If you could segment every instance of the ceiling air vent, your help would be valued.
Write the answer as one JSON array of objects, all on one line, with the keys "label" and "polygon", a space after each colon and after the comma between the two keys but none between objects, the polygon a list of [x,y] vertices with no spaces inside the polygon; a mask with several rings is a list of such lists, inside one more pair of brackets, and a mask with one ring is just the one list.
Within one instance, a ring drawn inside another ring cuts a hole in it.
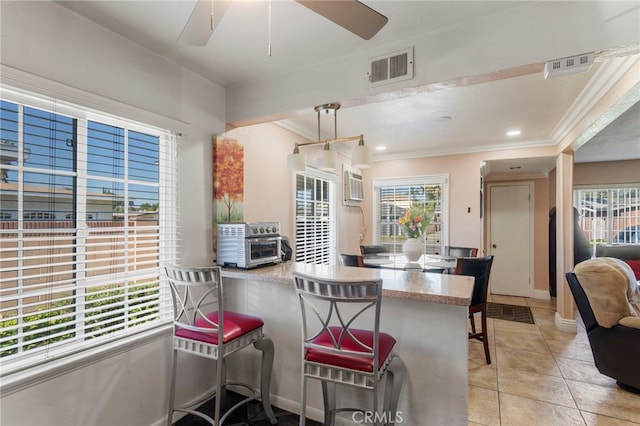
[{"label": "ceiling air vent", "polygon": [[545,63],[544,72],[544,78],[547,79],[554,77],[582,72],[586,72],[594,62],[594,54],[592,52],[579,55],[549,61]]},{"label": "ceiling air vent", "polygon": [[375,87],[379,85],[388,84],[395,82],[413,78],[413,47],[372,58],[370,58],[370,70],[368,73],[370,87]]}]

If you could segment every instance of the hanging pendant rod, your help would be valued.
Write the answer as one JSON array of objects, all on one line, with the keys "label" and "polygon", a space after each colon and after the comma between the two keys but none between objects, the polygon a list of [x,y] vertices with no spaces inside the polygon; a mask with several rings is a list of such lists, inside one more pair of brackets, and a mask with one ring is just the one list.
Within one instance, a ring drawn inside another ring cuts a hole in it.
[{"label": "hanging pendant rod", "polygon": [[338,142],[344,142],[353,141],[357,140],[361,142],[364,142],[363,134],[358,136],[355,136],[338,138],[321,140],[301,143],[296,143],[296,146],[300,147],[314,145],[324,144],[328,144]]}]

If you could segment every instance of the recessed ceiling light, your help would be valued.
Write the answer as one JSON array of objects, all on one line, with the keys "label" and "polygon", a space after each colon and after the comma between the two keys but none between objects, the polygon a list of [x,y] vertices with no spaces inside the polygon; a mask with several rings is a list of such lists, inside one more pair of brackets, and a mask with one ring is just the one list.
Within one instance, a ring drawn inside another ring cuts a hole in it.
[{"label": "recessed ceiling light", "polygon": [[517,136],[521,134],[521,131],[519,130],[511,130],[506,133],[507,136]]},{"label": "recessed ceiling light", "polygon": [[386,150],[386,146],[376,146],[376,148],[374,148],[378,151],[381,151]]}]

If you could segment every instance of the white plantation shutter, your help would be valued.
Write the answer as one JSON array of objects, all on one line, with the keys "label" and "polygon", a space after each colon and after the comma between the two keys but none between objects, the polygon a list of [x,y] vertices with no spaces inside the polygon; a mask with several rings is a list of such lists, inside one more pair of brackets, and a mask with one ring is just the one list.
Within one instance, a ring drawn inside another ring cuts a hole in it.
[{"label": "white plantation shutter", "polygon": [[175,136],[169,131],[82,109],[64,103],[38,98],[37,107],[29,106],[30,96],[19,102],[14,94],[10,100],[1,100],[0,135],[0,316],[0,365],[4,374],[103,344],[165,324],[171,319],[170,295],[161,273],[161,264],[175,261],[178,245],[177,216],[177,167],[179,152]]},{"label": "white plantation shutter", "polygon": [[336,257],[335,248],[335,181],[323,174],[309,172],[296,174],[295,193],[295,261],[319,264],[331,264]]}]

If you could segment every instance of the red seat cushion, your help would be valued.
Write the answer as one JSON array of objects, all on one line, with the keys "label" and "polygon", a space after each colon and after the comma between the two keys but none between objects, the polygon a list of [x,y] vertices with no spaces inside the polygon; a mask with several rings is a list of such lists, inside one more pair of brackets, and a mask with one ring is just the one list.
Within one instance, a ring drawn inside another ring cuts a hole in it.
[{"label": "red seat cushion", "polygon": [[[306,360],[313,362],[349,369],[367,372],[373,372],[373,359],[367,357],[333,354],[318,349],[308,348],[306,355]],[[381,366],[390,354],[396,342],[393,337],[385,333],[379,333],[379,357],[377,369]],[[350,329],[354,337],[363,343],[368,346],[373,346],[374,333],[368,330]],[[342,349],[366,353],[349,335],[344,335],[341,344]],[[313,340],[313,344],[324,346],[328,348],[334,348],[334,347],[328,332],[326,330]],[[339,335],[342,327],[328,327],[331,333],[337,341]]]},{"label": "red seat cushion", "polygon": [[631,268],[633,271],[635,275],[636,280],[640,280],[640,260],[624,260]]},{"label": "red seat cushion", "polygon": [[[235,312],[225,311],[224,318],[223,343],[226,343],[265,325],[261,318]],[[179,337],[195,340],[212,344],[218,344],[218,338],[217,333],[208,333],[193,331],[181,328],[176,331],[175,335]],[[204,318],[200,318],[195,321],[195,327],[211,328],[211,326]],[[213,323],[218,324],[218,311],[207,314],[206,317]]]}]

